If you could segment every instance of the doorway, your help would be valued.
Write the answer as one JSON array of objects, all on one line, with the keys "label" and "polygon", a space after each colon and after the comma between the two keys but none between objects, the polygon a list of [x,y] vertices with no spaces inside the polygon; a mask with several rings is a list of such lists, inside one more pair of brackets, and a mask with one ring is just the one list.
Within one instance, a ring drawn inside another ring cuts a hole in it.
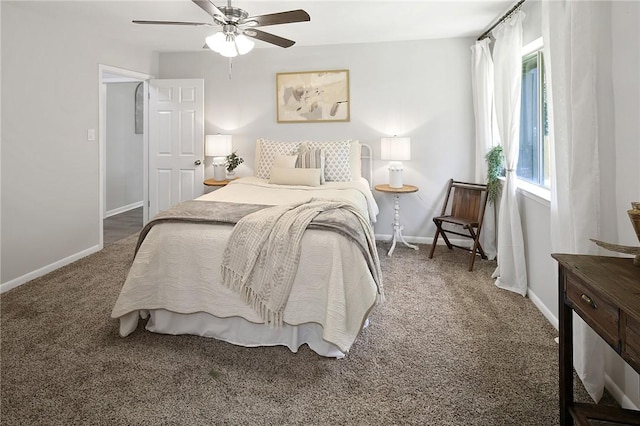
[{"label": "doorway", "polygon": [[146,120],[148,81],[152,76],[118,68],[100,65],[100,98],[99,102],[100,126],[100,209],[101,215],[99,223],[100,247],[103,247],[140,230],[145,222],[147,198],[147,147]]}]

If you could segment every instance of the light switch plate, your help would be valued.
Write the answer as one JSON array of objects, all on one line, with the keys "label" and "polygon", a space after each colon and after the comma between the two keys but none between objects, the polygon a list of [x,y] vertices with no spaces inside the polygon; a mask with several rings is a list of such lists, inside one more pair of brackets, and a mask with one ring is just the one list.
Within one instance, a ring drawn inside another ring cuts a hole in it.
[{"label": "light switch plate", "polygon": [[87,140],[90,141],[95,141],[95,129],[88,129],[87,134]]}]

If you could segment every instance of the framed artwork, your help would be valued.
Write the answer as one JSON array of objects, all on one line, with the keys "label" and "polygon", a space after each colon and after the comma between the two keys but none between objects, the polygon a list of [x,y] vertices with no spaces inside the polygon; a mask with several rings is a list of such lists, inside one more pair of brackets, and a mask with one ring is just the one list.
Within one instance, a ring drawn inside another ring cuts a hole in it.
[{"label": "framed artwork", "polygon": [[324,122],[345,122],[350,121],[349,76],[349,70],[331,70],[327,71],[292,72],[282,73],[276,73],[277,123]]}]

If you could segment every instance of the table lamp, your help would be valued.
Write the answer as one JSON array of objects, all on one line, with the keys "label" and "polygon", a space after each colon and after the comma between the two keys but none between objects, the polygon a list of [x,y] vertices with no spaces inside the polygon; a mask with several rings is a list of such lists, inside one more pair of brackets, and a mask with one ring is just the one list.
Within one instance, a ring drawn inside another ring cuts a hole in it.
[{"label": "table lamp", "polygon": [[389,187],[394,188],[403,188],[403,183],[402,174],[403,168],[402,161],[406,161],[410,160],[410,138],[386,137],[381,139],[381,160],[390,160],[389,165]]},{"label": "table lamp", "polygon": [[216,181],[221,181],[225,180],[226,156],[232,153],[232,135],[226,135],[218,134],[216,135],[207,135],[205,141],[205,156],[213,157],[214,179]]}]

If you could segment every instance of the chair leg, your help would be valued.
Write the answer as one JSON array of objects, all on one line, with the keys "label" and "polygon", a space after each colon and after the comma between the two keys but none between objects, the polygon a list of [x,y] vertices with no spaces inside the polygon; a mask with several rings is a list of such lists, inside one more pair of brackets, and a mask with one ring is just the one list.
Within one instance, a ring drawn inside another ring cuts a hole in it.
[{"label": "chair leg", "polygon": [[475,237],[474,242],[473,248],[471,252],[471,257],[469,267],[469,271],[472,271],[473,269],[474,264],[476,255],[476,250],[481,256],[481,258],[486,260],[487,258],[480,244],[478,236]]},{"label": "chair leg", "polygon": [[469,266],[468,270],[471,271],[473,270],[476,254],[476,245],[475,243],[473,249],[471,252],[470,257]]},{"label": "chair leg", "polygon": [[443,229],[442,232],[442,236],[449,250],[452,250],[453,248],[453,246],[446,234],[446,233]]},{"label": "chair leg", "polygon": [[438,224],[436,223],[437,230],[436,231],[432,244],[429,255],[430,260],[432,257],[433,259],[433,256],[437,242],[439,234],[440,234],[440,228]]},{"label": "chair leg", "polygon": [[467,228],[471,236],[471,237],[474,241],[474,245],[476,246],[477,250],[481,256],[482,259],[486,260],[488,259],[479,241],[479,239],[480,235],[475,233],[473,227],[468,227],[470,228]]}]

